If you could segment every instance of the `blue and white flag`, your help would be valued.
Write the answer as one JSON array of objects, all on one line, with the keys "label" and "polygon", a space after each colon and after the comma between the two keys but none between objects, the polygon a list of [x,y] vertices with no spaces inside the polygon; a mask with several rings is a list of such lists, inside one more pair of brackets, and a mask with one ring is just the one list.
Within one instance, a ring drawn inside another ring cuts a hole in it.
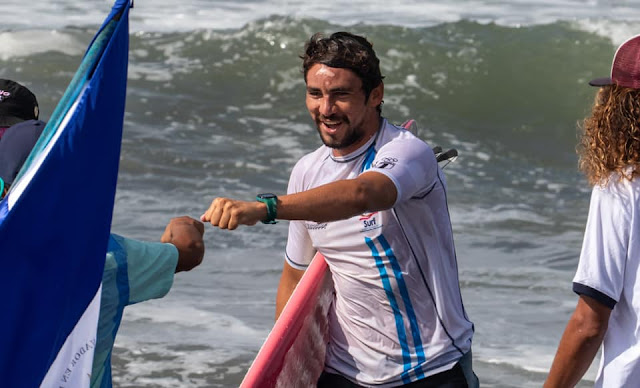
[{"label": "blue and white flag", "polygon": [[112,10],[89,47],[74,77],[6,198],[0,204],[0,326],[0,385],[4,387],[76,387],[89,385],[100,299],[100,287],[112,216],[119,160],[126,92],[129,36],[128,16],[132,0],[116,0]]}]

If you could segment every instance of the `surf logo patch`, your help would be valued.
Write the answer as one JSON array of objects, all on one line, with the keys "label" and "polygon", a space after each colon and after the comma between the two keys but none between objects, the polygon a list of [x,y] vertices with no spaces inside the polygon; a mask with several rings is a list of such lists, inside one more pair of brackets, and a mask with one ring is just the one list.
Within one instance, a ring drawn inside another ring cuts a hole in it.
[{"label": "surf logo patch", "polygon": [[377,219],[378,212],[374,212],[372,213],[365,213],[360,216],[359,220],[362,224],[363,228],[359,232],[364,232],[380,228],[382,227],[382,223]]},{"label": "surf logo patch", "polygon": [[394,167],[398,161],[398,158],[386,157],[382,159],[375,162],[372,167],[380,169],[390,169]]}]

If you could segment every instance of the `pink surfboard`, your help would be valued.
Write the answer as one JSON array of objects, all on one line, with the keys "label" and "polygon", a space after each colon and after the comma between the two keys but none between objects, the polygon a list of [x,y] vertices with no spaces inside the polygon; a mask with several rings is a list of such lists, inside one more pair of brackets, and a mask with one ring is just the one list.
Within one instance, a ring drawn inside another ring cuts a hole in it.
[{"label": "pink surfboard", "polygon": [[241,388],[304,387],[314,386],[324,367],[325,354],[328,335],[328,310],[333,298],[333,284],[324,257],[317,253],[295,289],[240,385]]}]

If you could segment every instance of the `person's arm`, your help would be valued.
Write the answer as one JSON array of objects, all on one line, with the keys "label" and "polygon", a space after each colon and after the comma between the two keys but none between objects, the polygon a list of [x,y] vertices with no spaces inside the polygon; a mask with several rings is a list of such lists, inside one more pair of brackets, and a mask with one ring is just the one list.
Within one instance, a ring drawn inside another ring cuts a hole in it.
[{"label": "person's arm", "polygon": [[560,342],[548,377],[544,385],[545,388],[560,387],[573,387],[577,384],[588,369],[598,351],[608,327],[608,321],[612,310],[607,306],[588,296],[581,294],[574,312],[568,323]]},{"label": "person's arm", "polygon": [[[306,220],[318,222],[329,222],[348,218],[367,211],[374,211],[385,210],[392,207],[396,200],[397,194],[396,186],[390,178],[383,174],[376,172],[367,172],[354,179],[342,180],[329,183],[307,191],[282,196],[278,198],[277,209],[277,218],[288,220]],[[202,222],[208,222],[223,229],[236,229],[238,225],[254,225],[259,221],[267,218],[267,209],[265,204],[257,201],[242,201],[225,198],[216,198],[205,213],[201,217]]]},{"label": "person's arm", "polygon": [[305,271],[296,269],[291,266],[285,261],[277,292],[276,301],[276,306],[275,319],[277,320],[289,299],[295,288],[299,282]]},{"label": "person's arm", "polygon": [[202,261],[205,249],[203,239],[204,229],[204,225],[200,222],[188,216],[173,218],[166,227],[160,241],[164,243],[172,243],[177,249],[179,254],[175,272],[188,271],[199,265]]}]

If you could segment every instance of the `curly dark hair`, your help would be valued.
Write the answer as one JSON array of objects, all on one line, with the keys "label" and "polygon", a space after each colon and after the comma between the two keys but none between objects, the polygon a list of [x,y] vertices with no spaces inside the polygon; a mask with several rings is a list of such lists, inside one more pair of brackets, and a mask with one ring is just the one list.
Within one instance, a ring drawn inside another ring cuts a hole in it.
[{"label": "curly dark hair", "polygon": [[[306,83],[308,70],[315,64],[323,64],[330,67],[348,69],[352,71],[361,79],[366,101],[372,90],[382,83],[383,77],[381,73],[378,59],[372,45],[366,38],[346,32],[336,32],[327,37],[320,33],[315,33],[305,45],[304,55],[300,56],[303,61],[303,72]],[[382,110],[378,105],[378,112]]]},{"label": "curly dark hair", "polygon": [[580,158],[579,166],[591,185],[605,185],[613,172],[618,173],[621,179],[631,180],[640,174],[638,167],[640,166],[640,90],[623,87],[615,85],[609,85],[601,88],[597,94],[590,116],[585,119],[582,124],[582,134],[577,150]]}]

